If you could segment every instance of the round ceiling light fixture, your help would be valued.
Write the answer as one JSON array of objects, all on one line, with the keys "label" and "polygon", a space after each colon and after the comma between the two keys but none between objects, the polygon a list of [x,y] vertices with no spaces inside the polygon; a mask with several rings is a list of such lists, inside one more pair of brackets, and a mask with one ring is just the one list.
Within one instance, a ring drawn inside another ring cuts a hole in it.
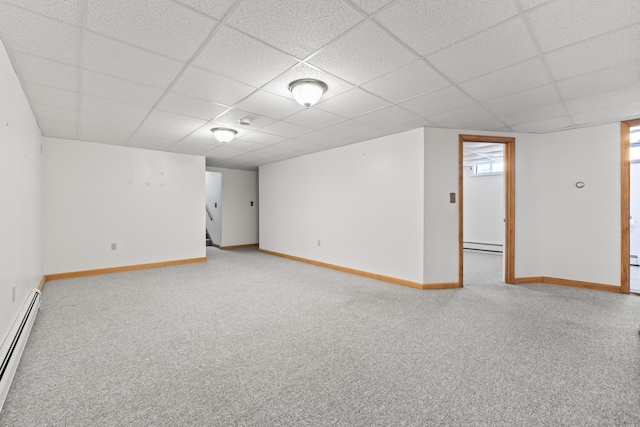
[{"label": "round ceiling light fixture", "polygon": [[237,133],[237,131],[233,129],[227,128],[220,127],[216,128],[212,128],[211,131],[217,140],[222,143],[228,143],[233,140],[233,139]]},{"label": "round ceiling light fixture", "polygon": [[312,105],[316,104],[327,90],[328,88],[327,84],[319,80],[313,79],[299,79],[289,83],[289,89],[292,94],[294,99],[300,104],[308,108]]}]

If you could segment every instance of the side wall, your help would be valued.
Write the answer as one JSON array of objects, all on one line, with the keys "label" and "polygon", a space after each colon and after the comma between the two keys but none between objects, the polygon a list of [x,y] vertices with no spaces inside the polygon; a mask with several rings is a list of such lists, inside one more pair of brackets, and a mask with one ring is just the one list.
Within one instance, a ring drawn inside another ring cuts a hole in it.
[{"label": "side wall", "polygon": [[[0,115],[2,119],[0,123],[0,196],[1,200],[0,221],[0,344],[3,341],[31,289],[37,288],[43,276],[42,233],[42,210],[41,147],[42,137],[32,112],[5,50],[0,42]],[[15,287],[15,301],[12,296],[12,287]]]},{"label": "side wall", "polygon": [[[204,241],[205,221],[205,158],[201,157],[133,148],[51,138],[44,138],[44,243],[45,273],[50,274],[206,257]],[[112,243],[117,244],[117,250],[112,250]]]},{"label": "side wall", "polygon": [[221,246],[221,235],[222,231],[221,224],[221,219],[222,205],[221,201],[222,195],[222,174],[219,172],[214,172],[206,171],[206,206],[211,218],[207,214],[206,221],[206,226],[212,241],[214,245]]},{"label": "side wall", "polygon": [[631,183],[630,192],[631,196],[630,201],[630,214],[631,218],[630,231],[630,253],[633,255],[638,255],[640,258],[640,163],[632,163],[630,168],[631,172]]},{"label": "side wall", "polygon": [[258,173],[254,171],[235,170],[231,169],[208,167],[207,171],[221,172],[222,176],[222,194],[221,209],[221,247],[256,244],[258,243],[258,217],[259,213],[258,192]]},{"label": "side wall", "polygon": [[[505,236],[504,230],[505,202],[504,184],[505,180],[504,174],[484,175],[473,175],[468,167],[464,171],[464,229],[464,242],[473,242],[503,245]],[[490,247],[486,249],[501,250],[498,246],[494,248]],[[478,245],[469,245],[474,248]]]},{"label": "side wall", "polygon": [[422,284],[423,201],[424,197],[423,174],[423,128],[346,146],[260,167],[260,248],[266,250]]}]

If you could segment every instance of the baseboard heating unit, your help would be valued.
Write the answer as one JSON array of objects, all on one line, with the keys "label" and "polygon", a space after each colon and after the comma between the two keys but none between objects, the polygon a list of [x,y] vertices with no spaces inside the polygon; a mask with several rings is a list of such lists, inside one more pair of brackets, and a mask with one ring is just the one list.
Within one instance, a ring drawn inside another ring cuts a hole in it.
[{"label": "baseboard heating unit", "polygon": [[0,348],[0,356],[1,360],[0,371],[0,412],[3,406],[20,359],[25,346],[40,305],[40,290],[34,289],[29,294],[25,302],[8,334]]}]

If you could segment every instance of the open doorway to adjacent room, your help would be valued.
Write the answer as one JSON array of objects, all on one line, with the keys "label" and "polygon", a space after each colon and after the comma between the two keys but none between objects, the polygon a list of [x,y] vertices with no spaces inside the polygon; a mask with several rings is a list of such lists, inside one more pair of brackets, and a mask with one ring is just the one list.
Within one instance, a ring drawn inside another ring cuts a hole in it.
[{"label": "open doorway to adjacent room", "polygon": [[629,167],[630,182],[629,191],[629,252],[630,256],[629,289],[630,292],[640,294],[640,189],[640,124],[629,129],[630,136],[629,159],[630,160]]},{"label": "open doorway to adjacent room", "polygon": [[487,142],[463,142],[463,189],[464,199],[463,220],[464,284],[481,284],[503,282],[503,261],[505,232],[504,225],[505,216],[504,169],[504,144]]},{"label": "open doorway to adjacent room", "polygon": [[222,230],[221,226],[222,218],[221,212],[222,190],[222,173],[218,172],[206,171],[205,176],[206,176],[205,187],[206,196],[205,200],[206,220],[206,231],[207,245],[220,247],[222,242]]},{"label": "open doorway to adjacent room", "polygon": [[[459,281],[462,287],[465,283],[485,283],[496,282],[515,283],[515,138],[472,135],[459,135]],[[464,270],[469,270],[466,276]]]}]

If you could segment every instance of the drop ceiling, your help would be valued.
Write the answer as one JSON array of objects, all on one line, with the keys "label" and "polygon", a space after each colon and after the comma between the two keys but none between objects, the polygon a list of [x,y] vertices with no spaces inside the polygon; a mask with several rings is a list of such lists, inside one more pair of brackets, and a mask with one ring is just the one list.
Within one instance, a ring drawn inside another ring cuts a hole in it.
[{"label": "drop ceiling", "polygon": [[[206,156],[208,166],[245,169],[423,126],[474,130],[543,133],[640,117],[640,9],[638,0],[290,0],[284,1],[262,0],[0,0],[0,36],[15,68],[44,136],[48,136]],[[297,78],[318,78],[330,86],[322,101],[308,110],[294,102],[286,86]],[[237,139],[227,145],[215,142],[209,129],[218,125],[237,129]],[[248,127],[238,124],[243,117],[252,120]]]}]

